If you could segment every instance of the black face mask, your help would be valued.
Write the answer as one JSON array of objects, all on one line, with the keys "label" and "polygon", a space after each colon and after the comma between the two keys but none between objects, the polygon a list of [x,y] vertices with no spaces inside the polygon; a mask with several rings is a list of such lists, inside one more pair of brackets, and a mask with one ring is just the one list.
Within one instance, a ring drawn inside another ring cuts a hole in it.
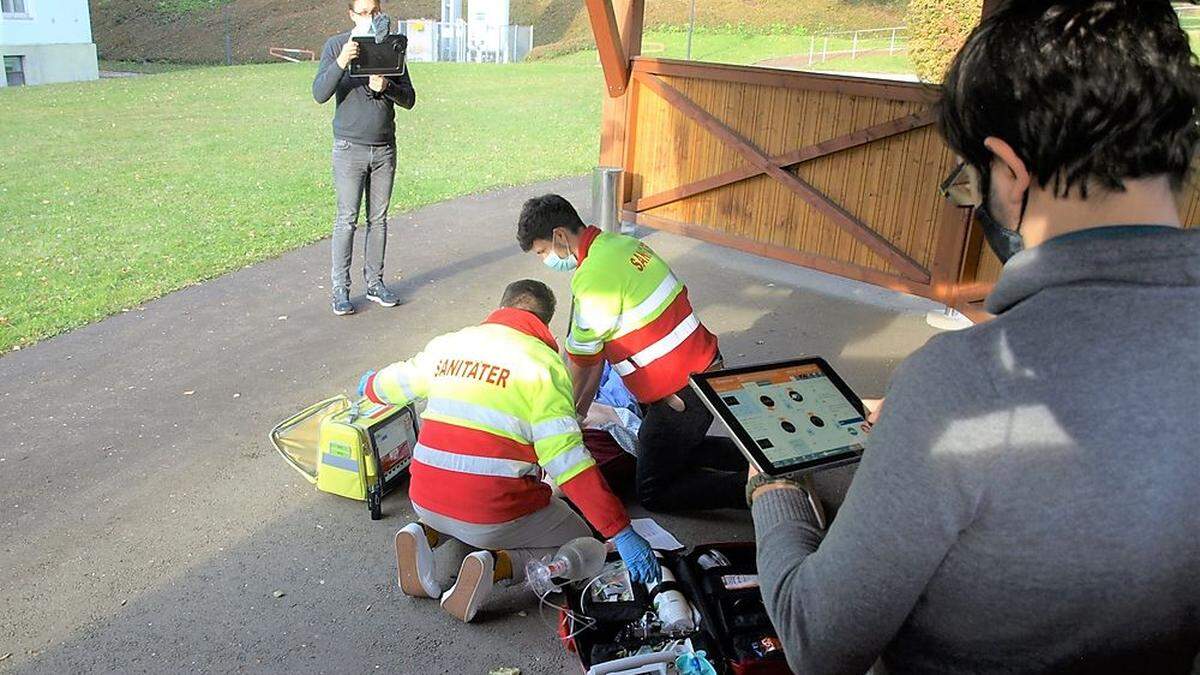
[{"label": "black face mask", "polygon": [[[975,209],[974,213],[982,228],[986,241],[1001,263],[1005,263],[1018,253],[1024,250],[1024,241],[1020,233],[1004,226],[995,219],[988,206],[988,199],[990,195],[990,174],[981,172],[980,177],[981,183],[980,188],[983,193],[982,203]],[[1028,192],[1023,200],[1019,223],[1023,218],[1028,199]]]}]

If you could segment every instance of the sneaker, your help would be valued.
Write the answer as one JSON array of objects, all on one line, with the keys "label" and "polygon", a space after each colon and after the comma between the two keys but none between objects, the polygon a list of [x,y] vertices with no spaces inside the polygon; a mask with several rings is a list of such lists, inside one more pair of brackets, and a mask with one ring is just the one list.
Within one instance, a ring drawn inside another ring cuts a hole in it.
[{"label": "sneaker", "polygon": [[405,594],[411,597],[438,598],[442,593],[441,587],[435,579],[435,567],[433,550],[429,544],[423,528],[417,523],[410,523],[397,532],[395,539],[395,546],[397,558],[397,572],[399,586]]},{"label": "sneaker", "polygon": [[335,289],[333,293],[332,308],[335,315],[341,316],[353,314],[355,309],[349,298],[349,289]]},{"label": "sneaker", "polygon": [[393,307],[400,304],[400,299],[383,284],[379,283],[368,288],[366,295],[367,299],[385,307]]},{"label": "sneaker", "polygon": [[469,554],[463,561],[455,585],[441,597],[441,605],[445,611],[464,622],[471,622],[479,609],[486,601],[492,589],[495,560],[493,554],[487,551],[480,551]]}]

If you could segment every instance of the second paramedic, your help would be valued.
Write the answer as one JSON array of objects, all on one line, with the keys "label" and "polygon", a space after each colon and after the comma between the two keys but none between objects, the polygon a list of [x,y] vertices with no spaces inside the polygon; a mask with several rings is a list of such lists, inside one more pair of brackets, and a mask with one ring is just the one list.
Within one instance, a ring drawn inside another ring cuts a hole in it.
[{"label": "second paramedic", "polygon": [[730,439],[706,436],[714,418],[689,386],[690,375],[721,367],[717,338],[700,321],[690,304],[687,288],[657,254],[639,239],[586,226],[570,203],[559,195],[547,195],[527,200],[519,217],[517,239],[522,250],[535,253],[548,267],[573,274],[574,309],[566,345],[578,415],[586,417],[606,359],[646,411],[638,436],[637,489],[642,506],[654,511],[724,508],[745,508],[744,493],[746,462]]},{"label": "second paramedic", "polygon": [[[660,568],[647,542],[633,530],[623,505],[611,491],[584,443],[574,412],[571,381],[548,326],[556,308],[554,294],[544,283],[524,279],[506,287],[499,309],[491,313],[483,323],[432,339],[419,355],[363,376],[360,392],[374,402],[401,405],[420,399],[428,401],[412,459],[409,495],[420,522],[407,525],[395,537],[401,590],[413,597],[440,597],[444,609],[464,622],[471,621],[496,582],[511,584],[524,580],[526,562],[551,554],[569,540],[592,535],[589,525],[540,479],[547,474],[604,537],[611,538],[635,581],[658,580]],[[444,594],[435,576],[432,550],[451,537],[480,550],[463,559],[455,585]]]}]

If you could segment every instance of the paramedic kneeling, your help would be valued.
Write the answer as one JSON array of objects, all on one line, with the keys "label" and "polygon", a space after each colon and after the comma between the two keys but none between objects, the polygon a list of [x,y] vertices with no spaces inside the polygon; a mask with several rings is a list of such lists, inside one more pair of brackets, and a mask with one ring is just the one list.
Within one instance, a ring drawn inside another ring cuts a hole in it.
[{"label": "paramedic kneeling", "polygon": [[586,227],[571,204],[559,195],[547,195],[526,201],[518,222],[518,243],[523,251],[535,253],[547,266],[560,271],[574,271],[571,284],[575,304],[566,344],[578,415],[586,417],[607,360],[646,411],[638,436],[637,489],[642,506],[653,511],[744,507],[743,491],[746,462],[729,438],[706,436],[714,418],[688,384],[691,375],[719,365],[718,339],[701,324],[690,303],[687,288],[652,249],[636,238]]},{"label": "paramedic kneeling", "polygon": [[[376,402],[403,405],[418,399],[428,400],[411,466],[410,498],[420,521],[404,527],[396,536],[399,581],[405,594],[416,597],[441,597],[442,607],[462,621],[470,622],[496,582],[522,582],[528,560],[550,554],[569,540],[592,535],[588,525],[540,479],[547,473],[603,536],[612,538],[635,581],[658,580],[659,566],[647,542],[633,530],[623,505],[610,490],[584,443],[574,411],[571,382],[548,326],[556,308],[553,292],[541,282],[525,279],[507,286],[499,308],[481,324],[433,339],[416,357],[364,375],[360,387],[364,395]],[[464,558],[455,585],[443,595],[435,574],[432,551],[449,537],[481,550]]]},{"label": "paramedic kneeling", "polygon": [[751,481],[762,595],[794,670],[805,673],[863,673],[881,656],[887,672],[1055,673],[1189,673],[1200,648],[1200,422],[1197,409],[1200,374],[1200,231],[1182,229],[1176,201],[1197,150],[1200,70],[1169,0],[1021,1],[1004,4],[972,33],[947,74],[940,109],[941,133],[968,167],[946,191],[959,205],[974,205],[993,252],[1007,262],[986,306],[997,318],[969,329],[937,336],[900,366],[845,502],[825,536],[818,530],[799,486],[758,478]]}]

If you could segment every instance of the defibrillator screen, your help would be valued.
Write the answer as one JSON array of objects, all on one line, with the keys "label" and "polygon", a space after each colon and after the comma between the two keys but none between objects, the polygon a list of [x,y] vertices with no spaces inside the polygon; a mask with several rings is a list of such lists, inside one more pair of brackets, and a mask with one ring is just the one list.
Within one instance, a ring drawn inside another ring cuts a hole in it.
[{"label": "defibrillator screen", "polygon": [[385,484],[409,466],[416,440],[411,409],[405,409],[386,422],[371,429],[371,437],[379,459],[383,480]]},{"label": "defibrillator screen", "polygon": [[724,421],[748,457],[765,473],[777,475],[853,460],[861,456],[869,429],[861,402],[821,358],[798,361],[707,373],[694,377],[695,387],[710,409]]}]

